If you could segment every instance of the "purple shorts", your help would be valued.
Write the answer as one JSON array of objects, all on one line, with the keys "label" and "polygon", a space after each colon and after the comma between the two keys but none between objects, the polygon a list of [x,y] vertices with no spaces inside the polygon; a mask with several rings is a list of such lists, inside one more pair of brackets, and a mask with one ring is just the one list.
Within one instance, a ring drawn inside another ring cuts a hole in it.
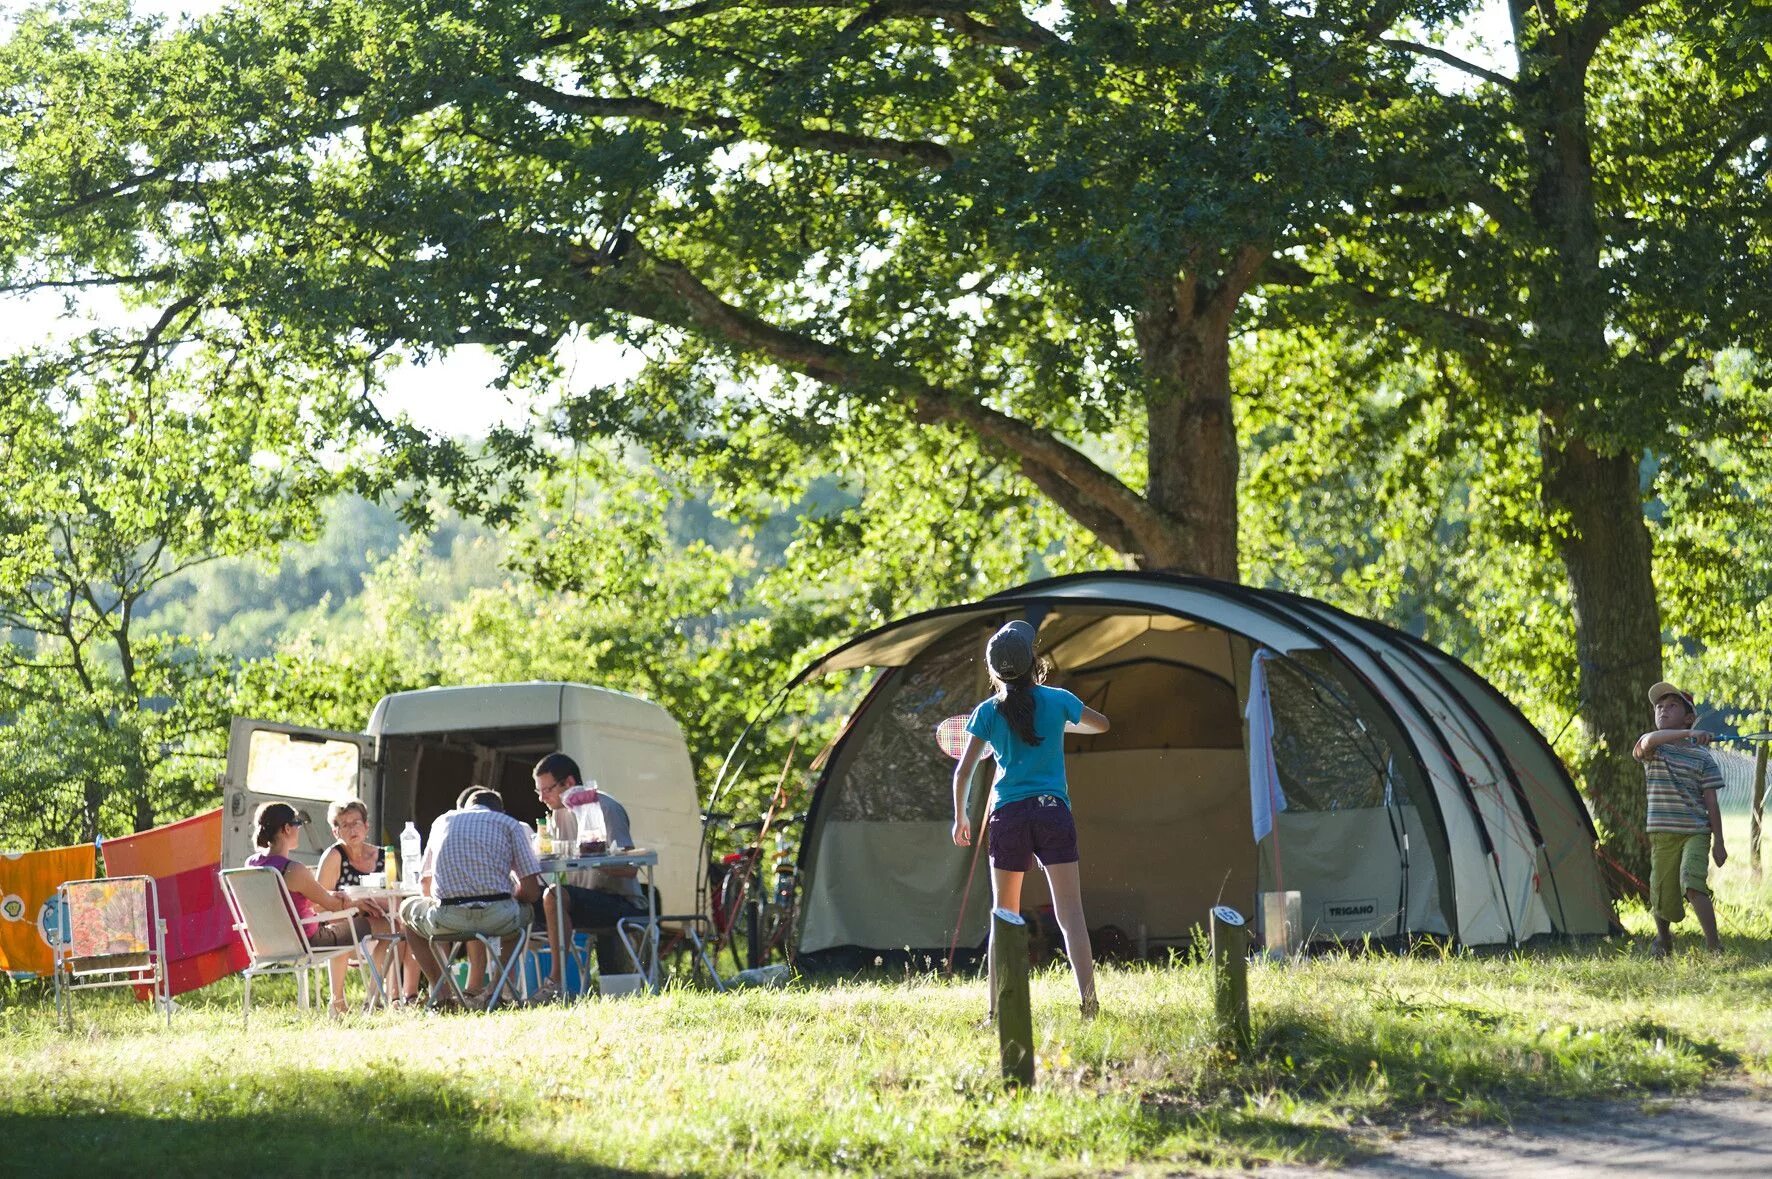
[{"label": "purple shorts", "polygon": [[1024,872],[1030,869],[1030,858],[1037,857],[1044,866],[1079,862],[1077,834],[1072,812],[1064,800],[1054,795],[1043,794],[1009,803],[994,810],[988,818],[990,860],[994,869]]}]

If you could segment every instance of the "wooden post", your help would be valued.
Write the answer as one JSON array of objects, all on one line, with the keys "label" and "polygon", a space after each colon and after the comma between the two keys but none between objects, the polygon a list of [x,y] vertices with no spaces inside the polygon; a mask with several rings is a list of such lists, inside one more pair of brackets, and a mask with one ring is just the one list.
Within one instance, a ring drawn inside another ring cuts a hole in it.
[{"label": "wooden post", "polygon": [[989,949],[994,1006],[999,1035],[1002,1072],[1005,1082],[1013,1086],[1031,1086],[1034,1081],[1034,1050],[1029,983],[1028,929],[1020,915],[1001,908],[992,909],[992,928]]},{"label": "wooden post", "polygon": [[1761,841],[1763,808],[1768,766],[1768,740],[1757,741],[1750,825],[1750,864],[1753,881],[1758,882],[1761,875]]},{"label": "wooden post", "polygon": [[1217,1043],[1226,1052],[1246,1052],[1251,1043],[1246,971],[1249,939],[1244,917],[1234,909],[1220,905],[1211,910],[1211,931]]}]

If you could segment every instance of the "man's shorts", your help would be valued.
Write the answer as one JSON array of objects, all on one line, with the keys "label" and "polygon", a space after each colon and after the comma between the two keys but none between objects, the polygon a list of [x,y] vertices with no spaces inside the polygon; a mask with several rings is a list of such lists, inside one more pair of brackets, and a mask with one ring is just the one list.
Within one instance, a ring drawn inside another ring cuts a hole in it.
[{"label": "man's shorts", "polygon": [[1078,862],[1079,858],[1076,828],[1071,810],[1064,800],[1054,795],[1044,794],[1002,805],[992,812],[988,820],[988,835],[991,863],[994,869],[1027,872],[1034,856],[1046,867]]},{"label": "man's shorts", "polygon": [[1650,832],[1650,901],[1653,915],[1671,924],[1683,919],[1685,911],[1685,894],[1691,890],[1708,897],[1707,873],[1712,839],[1710,832],[1688,833]]},{"label": "man's shorts", "polygon": [[407,899],[400,907],[401,919],[409,931],[423,939],[453,941],[479,934],[496,937],[514,935],[532,922],[531,907],[514,899],[448,905],[437,898],[420,896]]}]

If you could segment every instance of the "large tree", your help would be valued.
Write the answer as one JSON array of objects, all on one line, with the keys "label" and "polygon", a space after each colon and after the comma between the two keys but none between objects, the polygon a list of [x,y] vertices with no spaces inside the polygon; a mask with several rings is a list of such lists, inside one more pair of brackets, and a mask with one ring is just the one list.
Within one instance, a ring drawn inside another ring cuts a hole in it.
[{"label": "large tree", "polygon": [[1772,203],[1768,199],[1768,63],[1761,44],[1742,36],[1734,5],[1620,0],[1509,1],[1513,67],[1495,69],[1446,52],[1441,61],[1467,83],[1426,92],[1390,116],[1389,128],[1419,145],[1420,162],[1371,207],[1371,223],[1277,277],[1309,289],[1297,312],[1314,318],[1333,310],[1409,352],[1440,354],[1455,416],[1475,438],[1487,417],[1504,430],[1524,415],[1536,423],[1536,525],[1563,565],[1572,613],[1586,784],[1613,860],[1637,878],[1646,877],[1642,778],[1628,751],[1646,722],[1644,691],[1662,675],[1663,628],[1646,498],[1687,500],[1715,482],[1708,442],[1764,431],[1767,400],[1750,395],[1706,399],[1701,375],[1723,350],[1745,346],[1765,355],[1772,310]]},{"label": "large tree", "polygon": [[217,664],[196,642],[140,626],[140,605],[156,588],[221,555],[273,551],[286,538],[309,534],[338,478],[321,459],[328,430],[306,412],[307,387],[256,370],[192,357],[176,367],[135,374],[11,363],[0,367],[0,477],[7,491],[0,515],[0,781],[0,835],[10,843],[54,843],[149,828],[168,813],[182,814],[211,790],[218,766],[195,757],[191,741],[224,721],[201,704],[202,686]]},{"label": "large tree", "polygon": [[1428,48],[1386,32],[1430,4],[1067,3],[1030,16],[1009,0],[758,0],[300,3],[258,0],[173,31],[110,4],[26,15],[1,59],[1,261],[14,284],[111,285],[170,315],[252,319],[287,331],[279,346],[394,348],[424,356],[472,342],[501,348],[519,381],[547,369],[562,338],[615,332],[654,360],[640,380],[583,396],[574,419],[658,443],[740,436],[758,422],[809,445],[865,443],[909,426],[940,426],[974,439],[1128,561],[1236,578],[1237,464],[1228,359],[1233,320],[1266,261],[1343,216],[1370,171],[1362,114],[1397,96],[1405,64]]}]

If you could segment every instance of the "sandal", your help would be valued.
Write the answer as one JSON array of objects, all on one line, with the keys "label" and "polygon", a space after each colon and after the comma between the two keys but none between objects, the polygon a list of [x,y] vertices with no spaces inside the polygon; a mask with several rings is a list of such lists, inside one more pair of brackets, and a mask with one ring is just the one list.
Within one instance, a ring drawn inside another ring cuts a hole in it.
[{"label": "sandal", "polygon": [[542,982],[532,994],[526,999],[526,1006],[540,1006],[561,1001],[564,997],[561,989],[550,979]]}]

